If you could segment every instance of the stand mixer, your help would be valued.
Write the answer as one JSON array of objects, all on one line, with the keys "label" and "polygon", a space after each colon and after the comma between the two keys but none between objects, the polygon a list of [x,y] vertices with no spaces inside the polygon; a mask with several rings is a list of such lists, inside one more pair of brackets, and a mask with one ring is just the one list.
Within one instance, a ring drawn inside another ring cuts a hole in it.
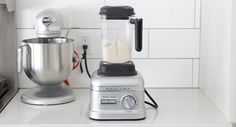
[{"label": "stand mixer", "polygon": [[143,78],[140,73],[135,70],[135,66],[131,59],[132,46],[133,38],[133,33],[135,33],[135,48],[139,53],[142,49],[142,19],[134,16],[134,9],[129,6],[105,6],[100,9],[101,21],[102,37],[103,59],[100,63],[99,69],[92,74],[91,81],[91,92],[90,105],[89,118],[96,120],[138,120],[145,119],[146,115],[146,112],[144,104],[144,82]]},{"label": "stand mixer", "polygon": [[74,101],[75,99],[75,95],[70,87],[66,86],[62,83],[69,75],[73,68],[73,50],[74,52],[73,44],[73,40],[71,39],[61,37],[61,29],[63,26],[63,19],[61,15],[58,10],[52,9],[46,9],[38,14],[36,19],[36,34],[38,38],[35,38],[23,40],[22,51],[21,55],[22,59],[22,65],[25,73],[30,80],[39,85],[39,86],[31,89],[24,93],[21,97],[21,101],[28,104],[37,105],[51,105],[62,104]]}]

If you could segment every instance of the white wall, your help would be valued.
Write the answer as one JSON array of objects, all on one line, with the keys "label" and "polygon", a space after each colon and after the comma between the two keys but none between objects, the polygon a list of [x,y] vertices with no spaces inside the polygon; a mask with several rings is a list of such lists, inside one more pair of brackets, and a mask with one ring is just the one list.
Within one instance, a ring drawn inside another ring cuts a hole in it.
[{"label": "white wall", "polygon": [[229,111],[230,119],[231,121],[235,123],[235,127],[236,125],[236,1],[231,1],[233,2],[232,5],[232,32],[231,36],[232,40],[231,47],[231,60],[232,58],[231,65],[231,77],[230,94],[230,101],[229,99],[230,103],[229,107],[230,113]]},{"label": "white wall", "polygon": [[203,92],[211,99],[231,122],[236,122],[236,99],[235,93],[236,91],[235,87],[236,79],[235,80],[236,73],[236,47],[235,40],[236,40],[235,36],[236,32],[235,7],[236,7],[234,2],[234,7],[232,10],[232,0],[202,0],[202,11],[201,30],[200,65],[200,87]]},{"label": "white wall", "polygon": [[[102,0],[25,0],[17,0],[17,23],[18,43],[20,44],[23,39],[35,37],[34,30],[34,20],[37,13],[47,8],[58,8],[63,14],[65,21],[65,28],[75,27],[80,29],[73,29],[68,37],[75,38],[75,49],[81,51],[81,36],[85,35],[89,36],[89,41],[88,43],[89,47],[88,52],[89,64],[91,72],[97,69],[99,60],[101,60],[102,55],[101,51],[101,36],[99,16],[98,13],[100,8],[104,5],[116,5],[127,4],[134,7],[137,15],[144,18],[143,50],[140,54],[133,51],[133,59],[139,71],[143,74],[145,81],[147,87],[198,87],[199,53],[200,29],[200,0],[106,0],[105,2]],[[80,74],[79,70],[74,70],[69,78],[72,87],[89,87],[89,80],[85,74]],[[19,86],[22,88],[27,88],[35,86],[23,73],[19,75]]]},{"label": "white wall", "polygon": [[0,0],[0,4],[5,4],[5,0]]}]

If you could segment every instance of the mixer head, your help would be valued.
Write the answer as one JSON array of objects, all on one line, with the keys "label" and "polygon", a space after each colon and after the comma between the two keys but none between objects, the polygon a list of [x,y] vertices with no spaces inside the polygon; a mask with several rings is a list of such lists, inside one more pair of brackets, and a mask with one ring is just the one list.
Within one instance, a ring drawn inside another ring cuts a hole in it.
[{"label": "mixer head", "polygon": [[61,14],[58,10],[50,8],[51,9],[47,9],[39,13],[36,18],[36,25],[35,23],[36,29],[36,33],[37,37],[42,38],[48,38],[61,37],[61,29],[64,25],[63,18]]}]

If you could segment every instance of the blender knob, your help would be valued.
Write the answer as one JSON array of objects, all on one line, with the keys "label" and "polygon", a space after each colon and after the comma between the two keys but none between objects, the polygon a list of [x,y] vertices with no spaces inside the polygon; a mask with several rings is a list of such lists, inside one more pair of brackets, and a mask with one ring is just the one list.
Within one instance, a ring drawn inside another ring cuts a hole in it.
[{"label": "blender knob", "polygon": [[131,95],[127,95],[123,97],[121,102],[122,102],[123,107],[127,109],[133,109],[136,103],[136,101],[135,97],[134,97]]}]

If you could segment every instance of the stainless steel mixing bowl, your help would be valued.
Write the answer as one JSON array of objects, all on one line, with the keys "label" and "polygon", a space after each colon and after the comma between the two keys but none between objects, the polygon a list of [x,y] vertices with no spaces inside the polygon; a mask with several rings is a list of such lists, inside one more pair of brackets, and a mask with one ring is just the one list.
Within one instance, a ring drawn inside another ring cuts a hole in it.
[{"label": "stainless steel mixing bowl", "polygon": [[68,76],[72,70],[73,66],[73,41],[72,39],[62,38],[33,38],[31,39],[23,40],[23,44],[22,61],[22,65],[25,72],[29,79],[41,86],[48,86],[57,85],[63,82]]}]

